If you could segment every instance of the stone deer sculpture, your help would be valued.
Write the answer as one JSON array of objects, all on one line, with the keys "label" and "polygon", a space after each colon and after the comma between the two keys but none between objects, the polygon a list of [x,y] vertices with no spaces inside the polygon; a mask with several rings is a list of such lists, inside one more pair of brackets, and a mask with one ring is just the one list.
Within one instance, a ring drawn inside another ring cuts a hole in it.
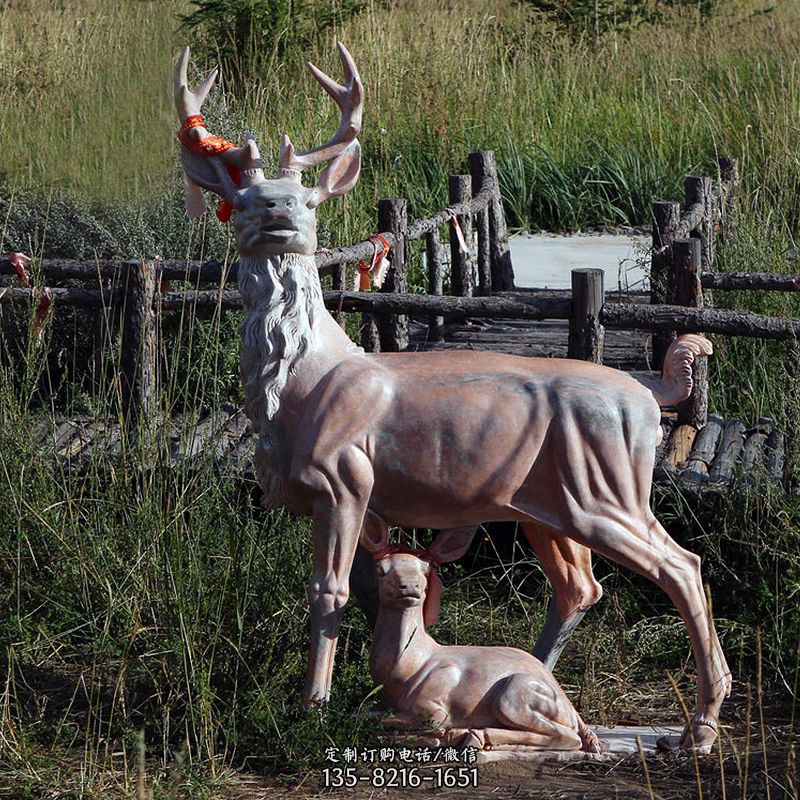
[{"label": "stone deer sculpture", "polygon": [[[363,89],[351,55],[339,44],[346,82],[340,85],[311,65],[312,74],[341,109],[341,122],[331,139],[307,152],[298,153],[286,135],[282,136],[278,177],[266,179],[256,144],[250,137],[239,148],[209,133],[199,112],[217,74],[214,70],[194,92],[187,85],[188,48],[176,64],[175,93],[190,214],[202,211],[197,185],[218,194],[231,209],[240,257],[238,279],[245,313],[241,366],[246,410],[258,439],[254,463],[267,505],[282,505],[313,520],[313,572],[309,588],[311,611],[310,657],[304,696],[309,704],[328,700],[336,643],[349,590],[348,579],[362,528],[388,525],[454,530],[469,538],[482,521],[519,520],[554,586],[554,621],[539,657],[558,647],[582,612],[599,599],[601,591],[591,572],[591,550],[652,578],[672,598],[688,629],[698,673],[698,710],[678,745],[709,745],[715,738],[719,710],[731,679],[712,624],[701,580],[699,558],[676,545],[648,507],[655,448],[660,436],[659,404],[674,404],[689,395],[692,360],[711,351],[705,338],[684,336],[668,351],[663,379],[648,388],[626,374],[590,363],[472,352],[367,354],[353,344],[325,309],[315,262],[317,205],[352,188],[359,175]],[[312,188],[302,186],[301,171],[330,161]]]},{"label": "stone deer sculpture", "polygon": [[442,646],[426,632],[423,609],[429,604],[428,585],[437,565],[460,558],[469,546],[470,537],[440,535],[426,551],[414,551],[389,545],[380,529],[374,541],[366,531],[361,542],[373,555],[377,566],[380,604],[370,656],[370,671],[373,681],[381,687],[383,697],[396,713],[385,721],[387,727],[410,731],[431,730],[420,739],[430,746],[474,746],[484,749],[525,750],[536,749],[601,751],[597,736],[588,729],[548,669],[533,655],[512,647]]}]

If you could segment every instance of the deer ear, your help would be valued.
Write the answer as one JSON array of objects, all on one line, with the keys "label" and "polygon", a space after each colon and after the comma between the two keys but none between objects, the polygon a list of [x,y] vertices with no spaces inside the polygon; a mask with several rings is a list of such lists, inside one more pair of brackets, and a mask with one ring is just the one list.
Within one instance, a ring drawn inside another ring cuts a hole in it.
[{"label": "deer ear", "polygon": [[431,546],[427,549],[429,554],[440,563],[446,563],[457,559],[464,555],[471,544],[477,529],[473,526],[468,527],[444,530],[439,533]]},{"label": "deer ear", "polygon": [[211,191],[230,201],[238,188],[232,179],[224,163],[215,158],[192,152],[182,144],[181,149],[181,158],[185,177],[195,185]]},{"label": "deer ear", "polygon": [[360,538],[360,543],[368,552],[375,553],[388,546],[389,542],[389,534],[388,527],[384,521],[372,512],[367,512],[362,527]]},{"label": "deer ear", "polygon": [[340,154],[336,156],[320,176],[316,186],[311,192],[306,205],[312,209],[329,198],[340,196],[351,190],[358,180],[361,164],[361,149],[357,139],[351,142]]}]

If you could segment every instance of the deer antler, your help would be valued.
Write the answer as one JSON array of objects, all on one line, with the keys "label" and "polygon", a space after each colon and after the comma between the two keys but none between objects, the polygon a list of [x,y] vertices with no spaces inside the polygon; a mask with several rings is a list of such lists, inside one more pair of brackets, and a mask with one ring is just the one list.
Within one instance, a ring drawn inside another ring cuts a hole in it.
[{"label": "deer antler", "polygon": [[182,159],[187,182],[187,204],[191,217],[203,212],[204,203],[196,186],[201,186],[218,194],[230,202],[237,189],[265,181],[261,158],[254,140],[248,136],[244,145],[240,147],[208,132],[200,112],[218,73],[217,69],[212,70],[193,93],[188,87],[187,70],[190,50],[187,46],[176,63],[174,86],[175,105],[181,124],[178,136],[182,146]]},{"label": "deer antler", "polygon": [[296,152],[287,134],[282,134],[279,167],[279,177],[292,177],[299,181],[301,171],[330,160],[344,151],[356,138],[361,128],[363,107],[363,87],[354,61],[351,55],[342,43],[337,43],[345,75],[345,85],[338,84],[309,61],[308,67],[314,77],[337,104],[342,114],[338,129],[327,142],[308,151],[300,153]]}]

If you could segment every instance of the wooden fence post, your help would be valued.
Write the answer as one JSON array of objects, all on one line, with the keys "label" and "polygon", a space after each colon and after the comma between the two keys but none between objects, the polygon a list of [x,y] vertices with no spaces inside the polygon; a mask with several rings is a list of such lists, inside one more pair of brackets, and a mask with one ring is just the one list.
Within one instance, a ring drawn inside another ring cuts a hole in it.
[{"label": "wooden fence post", "polygon": [[693,238],[698,238],[701,242],[701,272],[713,272],[715,257],[716,212],[717,204],[713,180],[709,177],[687,176],[684,183],[685,195],[685,208],[689,208],[696,203],[702,204],[705,208],[702,221],[695,234],[692,234]]},{"label": "wooden fence post", "polygon": [[[488,206],[476,213],[475,220],[477,232],[477,275],[478,285],[476,295],[481,296],[487,296],[491,294],[492,288],[491,258],[491,245],[489,211]],[[484,179],[483,153],[470,153],[469,158],[469,166],[472,179],[472,193],[474,197],[480,190]]]},{"label": "wooden fence post", "polygon": [[500,193],[495,154],[491,151],[482,151],[469,154],[470,171],[473,179],[473,187],[482,185],[486,177],[491,181],[495,189],[495,197],[488,206],[491,271],[491,291],[509,291],[514,289],[514,275],[508,241],[508,233]]},{"label": "wooden fence post", "polygon": [[[653,226],[652,231],[652,248],[650,278],[650,301],[652,305],[668,304],[673,300],[672,274],[672,252],[671,245],[680,215],[680,206],[678,202],[658,201],[652,203]],[[669,334],[654,332],[652,336],[653,369],[661,369],[666,351],[673,337]]]},{"label": "wooden fence post", "polygon": [[[428,294],[441,296],[443,292],[443,275],[440,238],[438,228],[425,235],[426,247],[426,255],[428,275]],[[428,331],[428,340],[432,342],[440,342],[444,340],[444,317],[434,315],[429,318]]]},{"label": "wooden fence post", "polygon": [[[702,248],[700,238],[674,239],[672,245],[676,304],[689,307],[702,308],[704,304],[700,276],[702,257]],[[678,424],[688,423],[699,429],[705,425],[708,417],[708,370],[706,357],[695,361],[693,365],[693,389],[689,398],[678,406]]]},{"label": "wooden fence post", "polygon": [[157,316],[156,305],[160,280],[157,267],[153,262],[141,262],[131,266],[127,274],[120,370],[122,411],[127,429],[131,433],[137,429],[144,430],[148,420],[152,420],[156,409],[157,369]]},{"label": "wooden fence post", "polygon": [[[396,242],[389,256],[390,266],[385,277],[381,291],[389,293],[404,293],[408,291],[406,268],[406,236],[408,228],[407,219],[407,200],[403,198],[382,198],[378,205],[378,230],[388,232],[394,235]],[[382,317],[379,322],[380,340],[381,350],[385,352],[398,352],[408,347],[408,318],[404,315],[389,314]]]},{"label": "wooden fence post", "polygon": [[[463,235],[463,241],[466,251],[463,247],[452,220],[450,222],[451,282],[451,292],[457,296],[472,296],[474,283],[472,273],[471,243],[472,237],[472,220],[470,214],[460,214],[455,217]],[[448,186],[450,204],[454,205],[467,203],[471,200],[472,192],[472,181],[470,175],[450,175]]]},{"label": "wooden fence post", "polygon": [[579,359],[601,364],[603,360],[603,348],[604,330],[599,321],[600,313],[604,300],[604,273],[602,269],[590,268],[572,269],[571,275],[572,297],[572,308],[569,323],[568,358]]},{"label": "wooden fence post", "polygon": [[477,214],[475,219],[478,237],[477,264],[477,273],[478,285],[476,293],[479,296],[487,296],[491,294],[492,279],[491,270],[490,235],[489,214],[488,209],[482,209]]}]

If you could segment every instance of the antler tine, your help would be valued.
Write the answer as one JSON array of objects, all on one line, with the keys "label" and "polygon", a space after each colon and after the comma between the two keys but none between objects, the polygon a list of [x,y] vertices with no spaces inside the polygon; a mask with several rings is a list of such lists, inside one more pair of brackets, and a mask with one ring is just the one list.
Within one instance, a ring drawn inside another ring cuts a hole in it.
[{"label": "antler tine", "polygon": [[345,84],[340,84],[309,62],[308,67],[315,79],[332,98],[340,109],[342,116],[339,126],[333,136],[324,144],[305,152],[297,153],[287,135],[283,134],[281,142],[280,165],[280,176],[298,176],[301,171],[328,161],[341,153],[357,136],[361,129],[363,106],[363,88],[357,68],[351,55],[342,43],[337,43],[345,75]]},{"label": "antler tine", "polygon": [[218,69],[212,69],[198,88],[193,92],[189,90],[187,72],[190,50],[187,46],[182,53],[176,65],[174,85],[175,103],[177,112],[182,123],[190,116],[199,114],[202,106],[212,88],[218,74]]}]

